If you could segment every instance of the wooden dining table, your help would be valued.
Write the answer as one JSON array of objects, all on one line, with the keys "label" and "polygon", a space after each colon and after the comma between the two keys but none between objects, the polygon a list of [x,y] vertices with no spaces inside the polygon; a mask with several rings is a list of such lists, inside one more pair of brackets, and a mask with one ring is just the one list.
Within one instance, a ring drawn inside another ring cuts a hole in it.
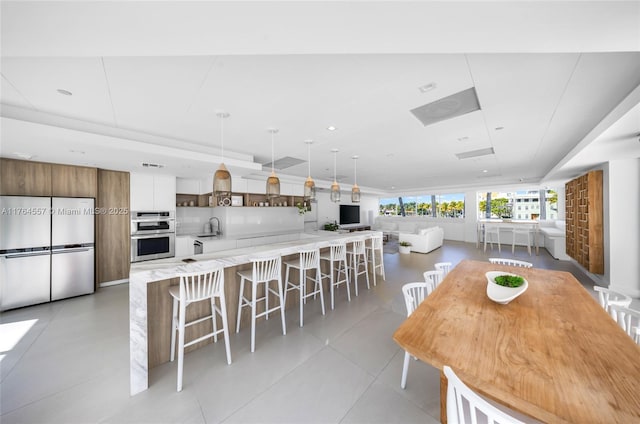
[{"label": "wooden dining table", "polygon": [[[640,423],[640,347],[623,331],[573,275],[568,272],[518,268],[465,259],[453,269],[444,280],[397,329],[393,337],[400,346],[415,357],[441,370],[441,421],[446,424],[446,380],[441,369],[447,364],[476,393],[525,415],[547,423]],[[487,271],[505,271],[520,275],[528,281],[528,290],[508,304],[498,304],[487,298]]]}]

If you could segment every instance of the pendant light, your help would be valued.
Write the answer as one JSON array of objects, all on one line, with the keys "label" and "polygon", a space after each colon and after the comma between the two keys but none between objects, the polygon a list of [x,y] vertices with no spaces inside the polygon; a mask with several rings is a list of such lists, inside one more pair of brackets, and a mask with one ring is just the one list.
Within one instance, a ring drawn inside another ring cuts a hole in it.
[{"label": "pendant light", "polygon": [[274,167],[274,134],[278,133],[278,129],[274,128],[267,129],[271,134],[271,140],[272,160],[271,164],[272,166],[272,170],[271,174],[268,178],[266,184],[266,194],[268,198],[276,198],[280,196],[280,182],[278,178],[275,174]]},{"label": "pendant light", "polygon": [[310,147],[313,142],[312,140],[304,140],[308,147],[308,176],[304,184],[304,198],[309,201],[316,201],[316,189],[315,184],[310,174]]},{"label": "pendant light", "polygon": [[357,160],[360,156],[355,155],[351,158],[354,159],[354,184],[352,188],[351,197],[351,201],[354,203],[359,203],[361,194],[360,190],[357,184]]},{"label": "pendant light", "polygon": [[224,119],[228,118],[231,114],[224,112],[220,112],[216,114],[219,119],[220,117],[221,129],[221,162],[218,168],[214,174],[213,187],[213,195],[217,197],[229,197],[232,191],[232,183],[231,176],[224,163]]},{"label": "pendant light", "polygon": [[339,150],[334,148],[334,149],[330,150],[334,153],[334,181],[332,185],[331,186],[331,192],[330,197],[331,201],[336,202],[340,202],[340,188],[337,182],[336,177],[336,159],[337,153]]}]

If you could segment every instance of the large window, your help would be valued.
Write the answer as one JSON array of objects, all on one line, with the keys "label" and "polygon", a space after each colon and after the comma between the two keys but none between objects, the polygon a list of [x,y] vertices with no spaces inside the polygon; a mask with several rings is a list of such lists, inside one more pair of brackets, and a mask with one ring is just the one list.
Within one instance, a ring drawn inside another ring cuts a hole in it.
[{"label": "large window", "polygon": [[557,192],[552,189],[532,189],[510,192],[478,192],[478,218],[504,218],[534,220],[539,219],[557,219],[558,215],[557,204]]},{"label": "large window", "polygon": [[394,216],[425,216],[447,218],[464,218],[464,194],[458,194],[430,195],[406,196],[402,196],[394,198],[381,198],[379,204],[379,215]]}]

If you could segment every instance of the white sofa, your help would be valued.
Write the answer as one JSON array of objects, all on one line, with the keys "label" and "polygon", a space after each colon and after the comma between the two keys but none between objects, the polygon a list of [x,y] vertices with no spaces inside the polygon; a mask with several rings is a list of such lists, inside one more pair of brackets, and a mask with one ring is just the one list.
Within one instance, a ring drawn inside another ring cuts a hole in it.
[{"label": "white sofa", "polygon": [[539,225],[539,229],[544,238],[544,246],[554,259],[564,260],[570,260],[570,257],[566,253],[566,224],[564,220],[542,220]]},{"label": "white sofa", "polygon": [[433,227],[429,228],[419,229],[415,233],[399,232],[399,242],[406,241],[412,244],[410,248],[411,252],[428,253],[442,246],[444,237],[444,230],[439,227]]}]

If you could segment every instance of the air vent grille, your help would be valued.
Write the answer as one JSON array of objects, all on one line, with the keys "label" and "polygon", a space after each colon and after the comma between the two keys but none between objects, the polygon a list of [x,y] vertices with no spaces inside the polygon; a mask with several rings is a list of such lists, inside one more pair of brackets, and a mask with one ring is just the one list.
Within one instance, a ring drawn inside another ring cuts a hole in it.
[{"label": "air vent grille", "polygon": [[488,147],[490,148],[485,148],[466,152],[458,153],[455,155],[460,159],[465,159],[482,156],[490,155],[495,153],[493,147]]},{"label": "air vent grille", "polygon": [[149,163],[142,163],[142,166],[148,168],[162,168],[165,166],[161,164]]},{"label": "air vent grille", "polygon": [[474,86],[470,88],[419,107],[411,110],[410,112],[425,126],[466,114],[481,109]]},{"label": "air vent grille", "polygon": [[[306,162],[305,160],[287,156],[274,161],[274,169],[282,170]],[[263,164],[263,168],[268,170],[272,168],[272,161],[267,163]]]}]

